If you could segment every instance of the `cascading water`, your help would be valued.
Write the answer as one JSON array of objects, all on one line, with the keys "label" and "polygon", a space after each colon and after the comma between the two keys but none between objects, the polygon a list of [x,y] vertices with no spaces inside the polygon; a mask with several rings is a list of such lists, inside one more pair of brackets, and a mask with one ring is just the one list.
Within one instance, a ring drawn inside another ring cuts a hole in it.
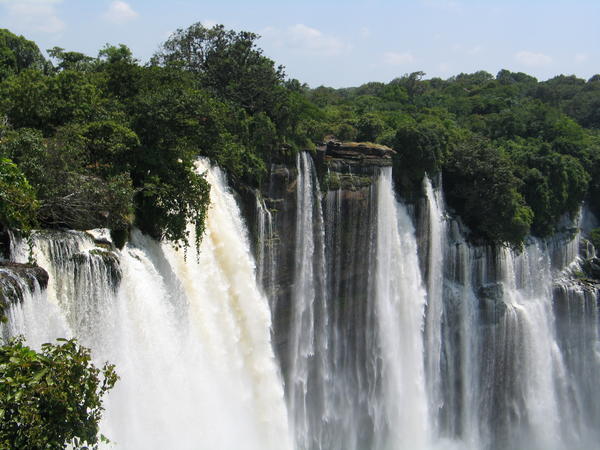
[{"label": "cascading water", "polygon": [[[11,333],[23,333],[33,346],[60,336],[77,336],[83,344],[91,347],[98,361],[109,360],[116,364],[121,379],[109,395],[101,429],[119,448],[134,449],[240,449],[291,449],[283,391],[270,342],[270,315],[266,299],[260,294],[245,229],[238,208],[221,172],[200,161],[198,170],[205,172],[211,185],[211,205],[199,254],[191,248],[186,256],[167,245],[161,245],[137,232],[121,253],[95,247],[93,238],[83,233],[61,233],[56,236],[37,235],[35,251],[38,262],[49,270],[51,279],[47,294],[37,291],[21,305],[12,306],[9,312]],[[38,321],[42,313],[52,317],[53,323]]]},{"label": "cascading water", "polygon": [[421,284],[414,227],[406,210],[395,201],[391,178],[391,168],[384,168],[377,182],[377,254],[374,292],[376,305],[379,344],[381,348],[382,382],[381,401],[384,414],[377,425],[381,425],[381,431],[376,432],[376,448],[389,449],[427,449],[430,434],[423,362],[423,321],[426,293]]},{"label": "cascading water", "polygon": [[[91,347],[98,362],[114,361],[122,378],[108,397],[102,429],[120,448],[357,450],[376,449],[592,450],[600,440],[600,317],[597,284],[581,278],[579,234],[566,232],[546,240],[530,240],[522,251],[471,244],[461,224],[446,213],[441,192],[424,179],[424,199],[415,230],[409,210],[394,195],[391,168],[351,162],[327,173],[327,188],[322,193],[312,156],[303,152],[297,158],[297,171],[275,165],[270,178],[281,184],[257,200],[257,268],[253,262],[240,212],[221,172],[200,161],[199,170],[206,173],[212,187],[207,229],[198,255],[193,248],[185,255],[135,232],[123,251],[114,250],[103,233],[64,232],[35,235],[35,257],[51,274],[46,292],[34,281],[10,280],[24,300],[9,307],[2,335],[24,334],[33,346],[61,336],[77,336],[83,344]],[[28,258],[25,244],[12,249],[20,262]],[[272,336],[281,368],[277,366],[270,340]],[[272,310],[256,284],[261,281]],[[285,395],[279,376],[280,368],[285,382]],[[595,251],[586,246],[587,259]]]},{"label": "cascading water", "polygon": [[[405,207],[394,199],[390,168],[340,169],[326,174],[330,187],[323,197],[323,232],[319,212],[319,188],[310,159],[302,154],[296,182],[296,239],[293,254],[296,261],[289,328],[280,329],[279,339],[289,341],[282,358],[295,358],[295,365],[284,371],[289,394],[288,404],[296,432],[296,446],[301,449],[517,449],[593,449],[599,430],[597,399],[599,333],[597,291],[556,283],[561,273],[576,258],[579,239],[566,236],[544,241],[532,241],[521,251],[491,246],[476,246],[468,242],[458,222],[446,218],[441,192],[424,179],[424,216],[417,234]],[[352,178],[373,180],[370,186],[355,188],[351,183]],[[319,238],[322,232],[326,265],[321,267]],[[422,253],[425,271],[419,272],[418,251]],[[344,169],[350,183],[343,187]],[[326,314],[325,322],[316,311]]]},{"label": "cascading water", "polygon": [[[276,265],[277,257],[275,243],[276,238],[274,230],[272,213],[268,208],[263,198],[257,193],[256,205],[257,215],[257,278],[262,284],[268,298],[273,301],[276,297]],[[274,310],[274,305],[271,305],[271,310]]]},{"label": "cascading water", "polygon": [[443,400],[441,396],[442,329],[443,299],[443,274],[446,231],[446,222],[444,218],[444,207],[440,189],[435,191],[427,175],[424,179],[424,189],[427,205],[427,302],[425,328],[425,352],[426,358],[425,367],[432,420],[437,427],[438,414],[443,405]]},{"label": "cascading water", "polygon": [[326,381],[322,358],[326,355],[326,349],[318,347],[327,341],[326,314],[319,314],[318,308],[326,306],[323,215],[318,196],[320,191],[312,160],[306,153],[300,153],[297,160],[298,174],[297,196],[298,208],[296,223],[296,263],[294,273],[294,284],[292,290],[292,310],[289,346],[289,356],[288,399],[292,416],[292,424],[297,444],[301,448],[312,448],[312,442],[319,442],[318,427],[321,418],[313,415],[311,409],[314,404],[323,398],[316,398],[308,390],[309,379]]},{"label": "cascading water", "polygon": [[[424,379],[422,330],[425,296],[420,277],[414,229],[405,208],[396,202],[392,188],[391,169],[383,169],[367,192],[343,198],[340,190],[327,192],[325,214],[321,213],[320,191],[311,158],[305,153],[298,156],[295,268],[288,343],[290,361],[286,373],[289,406],[298,449],[426,448],[429,430]],[[359,211],[347,209],[356,200],[367,207]],[[349,238],[356,245],[352,248],[343,248],[342,242]]]},{"label": "cascading water", "polygon": [[[563,302],[553,291],[556,275],[573,256],[574,240],[531,241],[522,252],[496,247],[474,247],[465,242],[454,223],[449,232],[444,295],[445,313],[441,326],[445,330],[442,349],[444,363],[441,369],[443,407],[441,423],[437,433],[460,443],[461,448],[484,449],[512,449],[517,448],[542,449],[590,449],[590,429],[581,429],[573,394],[579,384],[573,382],[574,374],[561,351],[561,328],[573,329],[555,314],[555,308]],[[597,361],[598,357],[587,354]],[[592,409],[586,408],[595,417]]]}]

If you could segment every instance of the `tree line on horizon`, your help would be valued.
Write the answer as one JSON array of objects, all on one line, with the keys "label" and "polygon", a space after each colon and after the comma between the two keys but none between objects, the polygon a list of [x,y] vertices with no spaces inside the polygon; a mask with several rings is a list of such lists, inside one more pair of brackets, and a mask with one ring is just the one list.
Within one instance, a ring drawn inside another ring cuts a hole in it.
[{"label": "tree line on horizon", "polygon": [[472,230],[474,237],[490,242],[519,246],[527,235],[546,236],[558,230],[562,217],[575,215],[585,198],[596,213],[600,210],[600,74],[586,80],[564,74],[542,82],[526,74],[502,70],[495,76],[483,71],[450,77],[425,79],[423,71],[407,74],[387,83],[373,82],[350,88],[310,87],[286,76],[283,68],[262,54],[256,33],[230,31],[220,24],[209,29],[198,23],[174,33],[145,65],[140,63],[125,45],[106,45],[94,57],[56,47],[47,51],[47,60],[33,41],[0,29],[0,215],[2,226],[26,231],[35,227],[85,229],[103,227],[112,229],[116,241],[122,243],[133,224],[152,237],[185,246],[190,244],[186,224],[192,222],[201,238],[209,199],[209,185],[193,164],[202,155],[224,168],[233,182],[260,188],[272,162],[292,162],[298,150],[311,150],[327,136],[388,145],[396,150],[394,176],[398,191],[409,200],[419,191],[423,176],[441,174],[447,202]]}]

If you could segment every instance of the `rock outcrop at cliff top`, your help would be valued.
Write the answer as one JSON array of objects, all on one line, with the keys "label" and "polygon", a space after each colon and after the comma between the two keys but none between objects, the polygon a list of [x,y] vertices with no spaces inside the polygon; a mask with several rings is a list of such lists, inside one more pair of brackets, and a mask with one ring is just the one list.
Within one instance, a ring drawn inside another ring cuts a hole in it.
[{"label": "rock outcrop at cliff top", "polygon": [[330,165],[338,161],[342,161],[346,164],[356,166],[392,166],[392,157],[396,152],[392,149],[386,146],[367,142],[343,142],[331,139],[327,141],[317,149],[326,165]]}]

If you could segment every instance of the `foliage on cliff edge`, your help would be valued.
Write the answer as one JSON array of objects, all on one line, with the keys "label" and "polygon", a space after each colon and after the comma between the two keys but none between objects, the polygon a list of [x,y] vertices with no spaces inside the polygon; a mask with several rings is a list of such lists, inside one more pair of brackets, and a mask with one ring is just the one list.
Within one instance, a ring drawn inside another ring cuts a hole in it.
[{"label": "foliage on cliff edge", "polygon": [[334,89],[321,86],[314,89],[286,77],[283,68],[265,56],[257,44],[258,34],[228,30],[222,24],[209,28],[198,23],[173,33],[147,65],[141,65],[125,45],[106,45],[94,57],[56,47],[47,51],[52,61],[45,60],[34,42],[0,29],[0,157],[10,160],[25,177],[18,191],[2,193],[6,196],[23,195],[30,200],[21,219],[4,210],[0,222],[13,228],[30,226],[83,228],[110,227],[124,234],[132,224],[154,237],[186,246],[190,243],[186,223],[192,222],[201,236],[209,202],[209,185],[193,164],[198,156],[205,156],[226,169],[233,182],[258,187],[264,181],[272,163],[293,163],[296,151],[312,148],[328,134],[343,140],[361,140],[385,144],[395,149],[394,177],[398,191],[408,199],[418,198],[423,177],[441,174],[450,208],[460,214],[475,236],[491,242],[518,245],[529,232],[542,237],[555,232],[565,217],[573,216],[584,199],[600,213],[600,74],[587,80],[561,75],[542,82],[528,75],[502,70],[495,76],[483,71],[446,78],[425,79],[423,71],[406,74],[387,83],[371,82],[355,88]]}]

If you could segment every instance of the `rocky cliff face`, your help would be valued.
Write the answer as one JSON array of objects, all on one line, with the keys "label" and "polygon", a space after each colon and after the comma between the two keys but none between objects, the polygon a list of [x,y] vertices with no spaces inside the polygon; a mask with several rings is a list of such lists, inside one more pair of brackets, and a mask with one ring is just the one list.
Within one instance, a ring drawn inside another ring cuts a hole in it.
[{"label": "rocky cliff face", "polygon": [[[369,250],[369,235],[374,220],[373,207],[373,186],[382,167],[391,166],[394,151],[388,147],[367,143],[341,142],[332,140],[323,144],[310,156],[314,163],[314,184],[319,186],[312,216],[315,243],[324,238],[325,262],[335,270],[327,276],[318,273],[314,276],[321,278],[328,296],[335,298],[340,307],[338,320],[347,320],[347,326],[355,328],[359,325],[349,317],[362,315],[353,309],[365,304],[368,272],[365,259],[360,255],[367,255]],[[280,355],[285,356],[292,312],[292,301],[297,265],[297,240],[306,230],[299,230],[298,203],[299,171],[297,166],[272,165],[269,180],[258,195],[258,201],[244,198],[246,216],[251,219],[259,275],[271,298],[275,344]],[[281,357],[284,372],[287,358]]]},{"label": "rocky cliff face", "polygon": [[49,277],[47,272],[42,268],[33,264],[20,264],[12,262],[0,262],[0,308],[4,308],[11,303],[23,301],[25,291],[33,291],[36,289],[46,289]]},{"label": "rocky cliff face", "polygon": [[349,166],[354,167],[383,167],[392,165],[392,157],[396,152],[392,149],[386,146],[372,143],[344,142],[333,140],[329,140],[318,147],[316,152],[317,160],[328,168],[335,170]]}]

